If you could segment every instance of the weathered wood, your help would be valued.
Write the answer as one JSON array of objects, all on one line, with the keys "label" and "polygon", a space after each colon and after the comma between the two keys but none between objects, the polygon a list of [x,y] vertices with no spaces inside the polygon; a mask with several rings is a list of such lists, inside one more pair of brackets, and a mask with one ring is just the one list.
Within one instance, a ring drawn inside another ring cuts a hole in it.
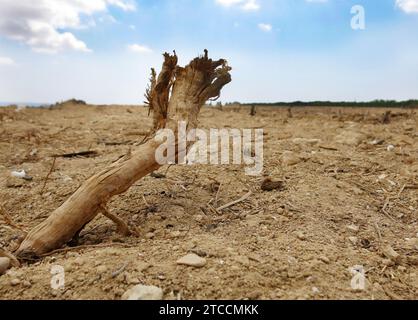
[{"label": "weathered wood", "polygon": [[230,70],[225,60],[214,61],[208,58],[206,49],[204,56],[196,58],[183,68],[176,65],[178,60],[176,55],[164,54],[164,63],[158,79],[153,69],[151,80],[151,84],[147,91],[146,96],[150,108],[153,112],[154,120],[154,129],[146,141],[134,151],[90,178],[71,196],[44,221],[30,231],[16,252],[16,256],[21,259],[32,259],[41,256],[66,244],[87,224],[100,212],[111,198],[128,190],[131,185],[146,175],[156,170],[160,167],[155,158],[155,151],[164,141],[154,134],[161,128],[171,128],[176,132],[178,121],[185,121],[188,129],[196,127],[198,114],[201,108],[208,99],[218,97],[223,86],[231,81]]}]

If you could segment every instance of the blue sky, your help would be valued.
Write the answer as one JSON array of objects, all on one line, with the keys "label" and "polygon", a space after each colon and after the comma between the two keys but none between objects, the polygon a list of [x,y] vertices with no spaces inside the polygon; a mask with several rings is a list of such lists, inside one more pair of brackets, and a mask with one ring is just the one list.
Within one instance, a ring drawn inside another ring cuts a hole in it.
[{"label": "blue sky", "polygon": [[[226,58],[233,68],[233,82],[224,89],[221,101],[263,102],[305,100],[357,100],[418,98],[418,0],[162,0],[0,0],[0,101],[53,102],[75,97],[93,103],[112,103],[135,104],[141,103],[151,67],[160,67],[162,59],[161,53],[175,49],[183,65],[206,48],[214,58]],[[354,31],[351,27],[353,5],[362,5],[365,13],[365,29]]]}]

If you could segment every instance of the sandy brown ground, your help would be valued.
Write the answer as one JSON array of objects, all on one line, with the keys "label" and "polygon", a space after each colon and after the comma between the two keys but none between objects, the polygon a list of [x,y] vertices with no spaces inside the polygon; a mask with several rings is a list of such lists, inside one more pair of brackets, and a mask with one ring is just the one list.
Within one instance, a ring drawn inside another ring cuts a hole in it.
[{"label": "sandy brown ground", "polygon": [[[250,117],[248,109],[227,108],[223,111],[205,108],[200,117],[202,128],[265,128],[264,177],[245,176],[243,166],[172,166],[163,180],[148,176],[138,182],[126,193],[113,199],[109,205],[110,210],[141,230],[141,237],[124,237],[117,234],[115,225],[100,215],[82,231],[79,245],[103,244],[102,248],[93,247],[58,253],[35,262],[11,269],[0,278],[0,299],[119,299],[124,292],[135,284],[155,285],[163,289],[165,299],[412,299],[418,298],[418,218],[418,116],[416,111],[393,110],[390,124],[381,124],[383,109],[297,109],[290,119],[286,109],[259,108],[256,117]],[[0,109],[0,205],[13,221],[28,230],[43,220],[92,174],[126,154],[151,126],[145,107],[108,107],[67,105],[54,110],[28,109],[19,111]],[[40,193],[52,164],[52,155],[94,149],[99,155],[88,158],[57,159],[42,195]],[[357,265],[365,266],[367,282],[365,290],[355,291],[349,286],[353,275],[349,269]],[[64,292],[52,290],[50,269],[54,265],[64,266],[66,284]],[[202,269],[177,265],[176,260],[190,252],[206,257],[207,263]],[[11,248],[14,241],[21,233],[0,221],[0,246]],[[221,185],[218,195],[218,207],[238,198],[250,191],[254,192],[247,200],[217,214],[212,208],[217,194],[218,181]],[[259,189],[265,176],[285,182],[285,189],[268,192]],[[10,171],[24,168],[33,180],[11,179]],[[401,256],[395,262],[386,258],[382,248],[389,245]],[[287,165],[281,162],[285,151],[292,151],[299,163]],[[386,151],[389,144],[394,145],[394,150]],[[320,139],[314,142],[297,138]],[[166,166],[158,171],[166,173]]]}]

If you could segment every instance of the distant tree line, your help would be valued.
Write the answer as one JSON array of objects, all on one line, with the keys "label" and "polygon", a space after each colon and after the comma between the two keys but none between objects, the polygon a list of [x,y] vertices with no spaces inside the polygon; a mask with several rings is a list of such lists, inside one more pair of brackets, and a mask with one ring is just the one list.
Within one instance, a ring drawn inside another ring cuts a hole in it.
[{"label": "distant tree line", "polygon": [[340,101],[336,102],[330,101],[316,101],[306,102],[302,101],[286,102],[262,103],[248,103],[242,104],[238,102],[228,103],[225,105],[237,105],[250,106],[254,105],[261,106],[293,107],[358,107],[395,108],[418,108],[418,100],[408,100],[404,101],[388,100],[373,100],[375,101],[363,102],[358,102]]}]

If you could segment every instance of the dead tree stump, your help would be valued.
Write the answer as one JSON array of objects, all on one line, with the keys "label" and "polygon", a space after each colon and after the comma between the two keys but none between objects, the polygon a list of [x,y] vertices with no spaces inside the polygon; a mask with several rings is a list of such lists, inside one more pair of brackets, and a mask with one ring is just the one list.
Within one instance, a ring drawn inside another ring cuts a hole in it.
[{"label": "dead tree stump", "polygon": [[293,115],[292,108],[288,108],[287,110],[288,118],[293,118]]},{"label": "dead tree stump", "polygon": [[[112,197],[128,190],[132,184],[146,175],[153,172],[161,166],[155,158],[155,153],[158,147],[165,141],[155,133],[160,129],[169,128],[177,133],[178,121],[185,121],[188,130],[196,127],[198,115],[201,108],[207,100],[219,97],[222,88],[231,81],[230,68],[224,59],[214,61],[209,59],[207,49],[202,57],[195,58],[185,68],[177,65],[178,59],[176,55],[164,54],[164,62],[161,71],[157,78],[156,72],[152,69],[151,83],[146,93],[147,103],[153,112],[153,118],[154,127],[147,140],[135,150],[87,180],[84,184],[45,220],[30,231],[15,253],[19,259],[34,259],[62,246],[70,241],[100,212],[117,223],[120,230],[127,234],[128,230],[123,226],[123,222],[109,213],[106,208],[106,204]],[[176,140],[176,153],[179,158],[180,151]]]},{"label": "dead tree stump", "polygon": [[391,119],[391,115],[392,115],[390,110],[388,111],[387,111],[383,114],[382,119],[382,124],[389,124]]}]

